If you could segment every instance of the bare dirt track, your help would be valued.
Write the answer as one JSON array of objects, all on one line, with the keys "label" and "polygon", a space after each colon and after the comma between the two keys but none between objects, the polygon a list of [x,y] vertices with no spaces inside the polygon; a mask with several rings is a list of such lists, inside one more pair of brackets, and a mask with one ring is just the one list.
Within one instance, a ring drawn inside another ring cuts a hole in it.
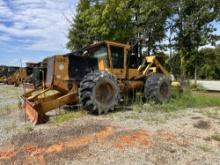
[{"label": "bare dirt track", "polygon": [[[73,120],[63,123],[50,123],[34,127],[29,123],[21,119],[22,114],[17,107],[17,95],[22,93],[22,89],[9,86],[0,85],[1,104],[2,104],[0,120],[1,126],[0,164],[52,164],[50,165],[59,164],[89,164],[93,165],[98,164],[139,164],[156,164],[160,165],[169,164],[189,164],[193,165],[202,164],[220,164],[220,107],[212,107],[197,109],[191,109],[181,110],[171,113],[155,112],[155,114],[151,112],[127,111],[114,113],[102,116],[85,115]],[[4,107],[8,102],[11,107],[6,111]],[[12,100],[15,105],[12,107]],[[157,116],[156,120],[153,116]]]}]

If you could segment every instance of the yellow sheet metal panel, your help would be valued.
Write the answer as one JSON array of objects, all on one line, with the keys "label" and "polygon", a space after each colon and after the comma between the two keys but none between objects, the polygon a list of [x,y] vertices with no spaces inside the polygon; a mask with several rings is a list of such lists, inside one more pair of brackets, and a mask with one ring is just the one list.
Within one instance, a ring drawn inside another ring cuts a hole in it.
[{"label": "yellow sheet metal panel", "polygon": [[54,72],[54,79],[53,84],[55,88],[64,89],[62,90],[67,91],[69,90],[68,88],[69,72],[68,68],[69,66],[69,61],[68,57],[66,57],[62,55],[59,55],[55,57]]},{"label": "yellow sheet metal panel", "polygon": [[181,83],[177,81],[172,81],[171,86],[176,87],[181,87]]},{"label": "yellow sheet metal panel", "polygon": [[76,93],[71,92],[65,95],[49,101],[43,102],[41,104],[41,108],[44,113],[45,113],[51,110],[66,104],[71,103],[72,103],[77,100],[78,96],[77,98],[78,94]]},{"label": "yellow sheet metal panel", "polygon": [[153,63],[156,57],[157,56],[146,56],[145,58],[148,63]]},{"label": "yellow sheet metal panel", "polygon": [[127,73],[127,79],[129,79],[129,80],[139,75],[141,75],[141,73],[136,69],[132,69],[128,68]]},{"label": "yellow sheet metal panel", "polygon": [[125,78],[126,74],[125,76],[126,72],[125,74],[123,67],[122,69],[119,69],[109,68],[110,73],[111,73],[117,77],[117,79],[125,79]]},{"label": "yellow sheet metal panel", "polygon": [[64,80],[68,80],[69,78],[68,70],[69,60],[67,57],[63,56],[56,56],[55,58],[55,62],[54,73],[55,79]]},{"label": "yellow sheet metal panel", "polygon": [[105,42],[107,45],[111,45],[121,47],[123,47],[127,49],[130,49],[132,47],[130,45],[117,42],[111,41],[106,41]]},{"label": "yellow sheet metal panel", "polygon": [[105,59],[98,59],[98,66],[99,70],[103,70],[104,71],[107,67],[107,65]]}]

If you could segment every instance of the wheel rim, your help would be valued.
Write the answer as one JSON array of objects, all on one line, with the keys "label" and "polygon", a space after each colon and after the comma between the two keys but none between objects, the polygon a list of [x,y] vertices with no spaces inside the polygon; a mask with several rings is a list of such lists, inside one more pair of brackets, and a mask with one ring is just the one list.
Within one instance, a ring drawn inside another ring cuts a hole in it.
[{"label": "wheel rim", "polygon": [[114,98],[115,91],[114,88],[111,83],[107,82],[104,82],[102,83],[96,87],[96,92],[95,97],[98,102],[102,104],[108,104],[112,102]]},{"label": "wheel rim", "polygon": [[169,94],[169,87],[167,83],[163,82],[160,87],[160,91],[161,95],[163,98],[167,98]]}]

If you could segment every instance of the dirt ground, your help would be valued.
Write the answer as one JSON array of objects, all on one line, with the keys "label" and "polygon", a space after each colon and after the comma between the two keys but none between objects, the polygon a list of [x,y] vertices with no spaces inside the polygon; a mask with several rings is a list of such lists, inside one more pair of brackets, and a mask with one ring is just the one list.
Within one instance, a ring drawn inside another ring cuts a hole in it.
[{"label": "dirt ground", "polygon": [[187,109],[169,113],[140,111],[130,110],[113,113],[102,116],[85,115],[73,120],[62,123],[48,123],[43,125],[35,126],[31,125],[28,121],[25,121],[21,110],[18,109],[19,102],[18,96],[22,93],[22,89],[10,86],[0,85],[0,122],[1,126],[0,131],[0,164],[38,164],[42,165],[51,164],[67,164],[80,165],[89,164],[91,165],[104,164],[108,165],[113,164],[123,165],[121,164],[132,165],[138,164],[149,165],[153,164],[160,165],[172,164],[179,165],[185,164],[190,165],[196,165],[200,164],[209,165],[220,165],[220,107],[212,107],[197,109]]}]

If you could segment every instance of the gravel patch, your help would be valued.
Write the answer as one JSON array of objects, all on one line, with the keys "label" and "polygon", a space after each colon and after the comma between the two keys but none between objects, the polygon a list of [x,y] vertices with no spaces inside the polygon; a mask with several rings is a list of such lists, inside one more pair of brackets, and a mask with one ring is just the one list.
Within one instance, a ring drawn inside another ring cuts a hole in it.
[{"label": "gravel patch", "polygon": [[[22,89],[3,85],[0,88],[0,100],[1,105],[13,105],[9,111],[0,115],[0,164],[38,164],[42,165],[47,164],[71,164],[84,165],[89,164],[91,165],[104,164],[108,165],[113,164],[120,165],[124,164],[129,165],[137,165],[141,164],[146,165],[166,165],[175,164],[179,165],[186,164],[194,165],[201,164],[207,164],[218,165],[220,161],[220,141],[218,140],[220,133],[220,107],[215,107],[196,109],[187,109],[174,112],[159,112],[137,111],[133,110],[117,112],[101,116],[87,115],[78,119],[59,124],[53,123],[49,123],[42,125],[34,126],[25,120],[23,113],[16,106],[16,100],[21,93],[22,95]],[[57,114],[57,111],[52,111],[51,115]]]}]

